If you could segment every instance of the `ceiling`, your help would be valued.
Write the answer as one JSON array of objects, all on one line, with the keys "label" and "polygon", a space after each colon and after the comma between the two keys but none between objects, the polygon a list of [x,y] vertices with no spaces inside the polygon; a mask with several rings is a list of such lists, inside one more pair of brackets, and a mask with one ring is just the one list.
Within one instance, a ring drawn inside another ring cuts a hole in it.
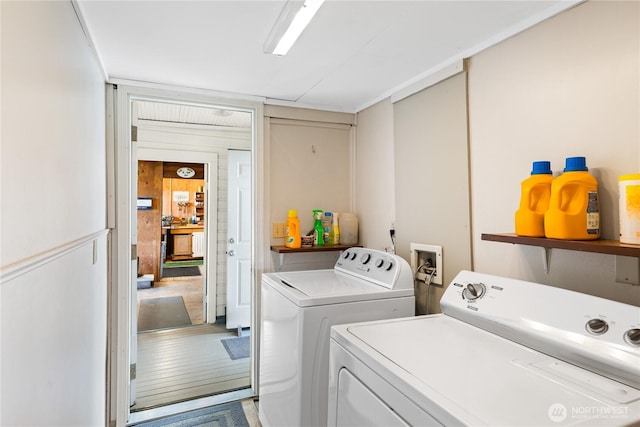
[{"label": "ceiling", "polygon": [[437,71],[477,52],[576,4],[578,0],[522,1],[439,1],[421,0],[407,1],[327,0],[286,56],[276,56],[263,53],[263,46],[286,1],[217,1],[114,1],[78,0],[79,12],[110,82],[149,83],[211,91],[238,98],[259,100],[271,104],[300,106],[335,111],[356,112],[409,86],[419,85]]}]

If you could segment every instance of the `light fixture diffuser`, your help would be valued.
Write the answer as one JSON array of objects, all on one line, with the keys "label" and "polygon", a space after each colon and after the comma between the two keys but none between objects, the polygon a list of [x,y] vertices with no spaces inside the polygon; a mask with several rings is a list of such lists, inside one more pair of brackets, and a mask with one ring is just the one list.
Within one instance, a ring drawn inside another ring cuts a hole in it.
[{"label": "light fixture diffuser", "polygon": [[285,5],[272,30],[264,45],[264,52],[281,56],[286,54],[307,26],[325,0],[307,0],[303,1],[295,0],[289,0]]}]

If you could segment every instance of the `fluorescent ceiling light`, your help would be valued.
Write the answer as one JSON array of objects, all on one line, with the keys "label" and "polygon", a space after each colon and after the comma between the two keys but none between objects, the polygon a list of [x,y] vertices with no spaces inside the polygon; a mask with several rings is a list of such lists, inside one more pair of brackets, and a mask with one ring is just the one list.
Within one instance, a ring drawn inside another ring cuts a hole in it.
[{"label": "fluorescent ceiling light", "polygon": [[325,0],[307,0],[303,1],[289,0],[285,5],[271,32],[264,45],[264,52],[277,55],[286,55],[286,54],[307,26]]}]

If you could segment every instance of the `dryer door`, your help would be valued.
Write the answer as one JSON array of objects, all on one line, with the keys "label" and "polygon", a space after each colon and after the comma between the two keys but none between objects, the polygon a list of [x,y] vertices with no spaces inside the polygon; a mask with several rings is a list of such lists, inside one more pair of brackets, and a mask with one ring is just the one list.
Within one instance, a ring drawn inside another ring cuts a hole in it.
[{"label": "dryer door", "polygon": [[[411,426],[405,420],[348,370],[344,367],[338,374],[336,425],[337,427],[370,426],[377,425],[391,427],[404,427]],[[441,425],[424,413],[422,420],[425,425]]]}]

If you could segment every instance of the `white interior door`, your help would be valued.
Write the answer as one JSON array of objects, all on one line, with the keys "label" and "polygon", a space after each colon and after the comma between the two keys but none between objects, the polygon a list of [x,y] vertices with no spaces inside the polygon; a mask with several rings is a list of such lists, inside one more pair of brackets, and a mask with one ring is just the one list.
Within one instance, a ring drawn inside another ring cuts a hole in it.
[{"label": "white interior door", "polygon": [[228,150],[228,222],[227,245],[227,296],[226,325],[228,329],[249,327],[251,314],[251,240],[252,236],[251,229],[252,189],[251,187],[252,177],[251,151]]}]

